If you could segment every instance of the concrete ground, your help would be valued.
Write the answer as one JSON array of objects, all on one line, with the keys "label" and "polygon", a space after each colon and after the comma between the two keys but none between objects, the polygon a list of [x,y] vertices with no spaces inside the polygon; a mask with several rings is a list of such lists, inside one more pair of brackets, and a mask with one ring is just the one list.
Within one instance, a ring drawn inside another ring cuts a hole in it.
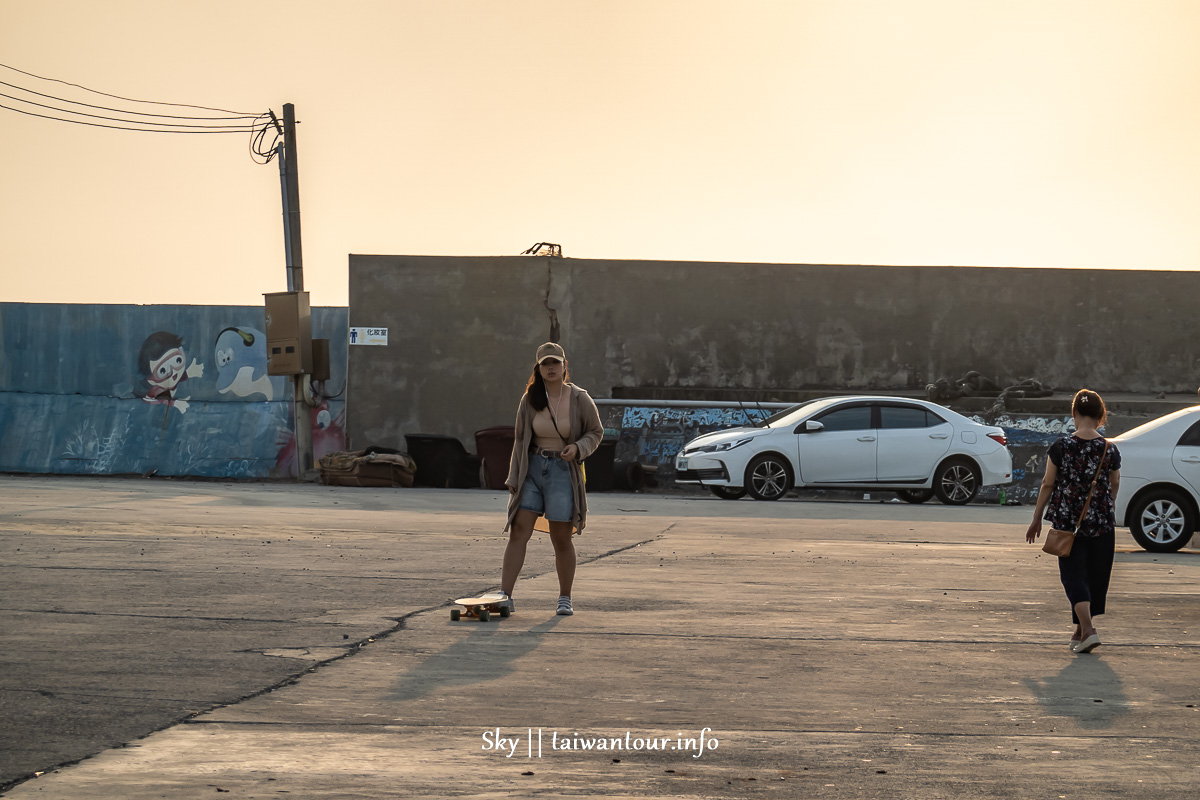
[{"label": "concrete ground", "polygon": [[1097,621],[1106,644],[1088,656],[1068,652],[1069,618],[1053,561],[1022,540],[1031,508],[785,500],[771,504],[693,496],[593,495],[589,528],[580,539],[575,617],[553,616],[556,587],[548,539],[535,537],[510,620],[450,622],[446,600],[496,585],[504,497],[485,491],[355,489],[308,486],[0,476],[0,560],[5,578],[0,608],[0,779],[4,797],[104,798],[309,797],[313,798],[599,796],[906,798],[1191,798],[1200,779],[1200,551],[1146,554],[1121,530],[1109,614]]}]

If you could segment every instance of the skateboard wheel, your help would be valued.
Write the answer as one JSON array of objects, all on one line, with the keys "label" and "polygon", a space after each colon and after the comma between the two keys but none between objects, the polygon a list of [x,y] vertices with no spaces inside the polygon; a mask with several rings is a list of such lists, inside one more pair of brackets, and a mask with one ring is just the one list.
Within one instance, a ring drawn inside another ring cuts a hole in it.
[{"label": "skateboard wheel", "polygon": [[510,616],[511,610],[507,607],[501,607],[499,611],[501,618],[507,618]]},{"label": "skateboard wheel", "polygon": [[461,609],[452,609],[450,612],[450,617],[452,621],[458,621],[461,616]]},{"label": "skateboard wheel", "polygon": [[487,622],[490,616],[488,610],[484,609],[480,609],[478,613],[479,620],[482,622]]}]

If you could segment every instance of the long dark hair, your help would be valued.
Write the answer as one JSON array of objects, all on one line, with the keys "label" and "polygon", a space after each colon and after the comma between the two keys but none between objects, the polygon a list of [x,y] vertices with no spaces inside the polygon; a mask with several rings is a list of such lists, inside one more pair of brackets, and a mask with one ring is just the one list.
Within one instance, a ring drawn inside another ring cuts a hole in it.
[{"label": "long dark hair", "polygon": [[[528,397],[530,405],[537,411],[543,410],[548,406],[548,401],[545,384],[540,372],[539,365],[535,364],[530,378],[527,384],[525,392]],[[569,382],[570,376],[564,361],[563,380],[564,385]]]}]

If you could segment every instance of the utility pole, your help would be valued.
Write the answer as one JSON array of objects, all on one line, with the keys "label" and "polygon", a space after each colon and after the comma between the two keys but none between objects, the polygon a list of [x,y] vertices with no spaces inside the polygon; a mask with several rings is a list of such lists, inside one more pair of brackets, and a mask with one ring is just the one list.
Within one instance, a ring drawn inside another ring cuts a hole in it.
[{"label": "utility pole", "polygon": [[294,105],[289,103],[283,106],[284,124],[284,157],[281,163],[281,176],[284,182],[283,192],[288,291],[303,291],[303,274],[296,137],[296,128]]},{"label": "utility pole", "polygon": [[[304,292],[298,175],[296,127],[294,105],[289,103],[283,106],[283,141],[278,146],[283,209],[287,287],[288,292]],[[310,414],[305,399],[305,384],[310,378],[308,374],[293,375],[295,435],[298,478],[303,480],[307,472],[313,468],[314,457]],[[300,335],[311,338],[311,328]],[[272,119],[278,129],[280,123],[271,113]]]}]

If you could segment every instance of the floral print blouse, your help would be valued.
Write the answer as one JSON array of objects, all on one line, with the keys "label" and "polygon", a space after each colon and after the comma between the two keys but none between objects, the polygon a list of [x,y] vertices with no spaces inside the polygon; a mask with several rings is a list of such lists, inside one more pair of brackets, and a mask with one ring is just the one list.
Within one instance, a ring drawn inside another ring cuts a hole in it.
[{"label": "floral print blouse", "polygon": [[1061,437],[1052,444],[1048,452],[1049,459],[1057,468],[1057,476],[1044,518],[1053,528],[1070,531],[1076,530],[1076,535],[1082,537],[1097,537],[1103,534],[1113,534],[1115,527],[1115,511],[1110,479],[1110,472],[1120,470],[1121,456],[1116,444],[1109,442],[1103,468],[1099,473],[1094,494],[1085,519],[1076,527],[1098,468],[1106,440],[1101,437],[1087,441],[1072,434]]}]

